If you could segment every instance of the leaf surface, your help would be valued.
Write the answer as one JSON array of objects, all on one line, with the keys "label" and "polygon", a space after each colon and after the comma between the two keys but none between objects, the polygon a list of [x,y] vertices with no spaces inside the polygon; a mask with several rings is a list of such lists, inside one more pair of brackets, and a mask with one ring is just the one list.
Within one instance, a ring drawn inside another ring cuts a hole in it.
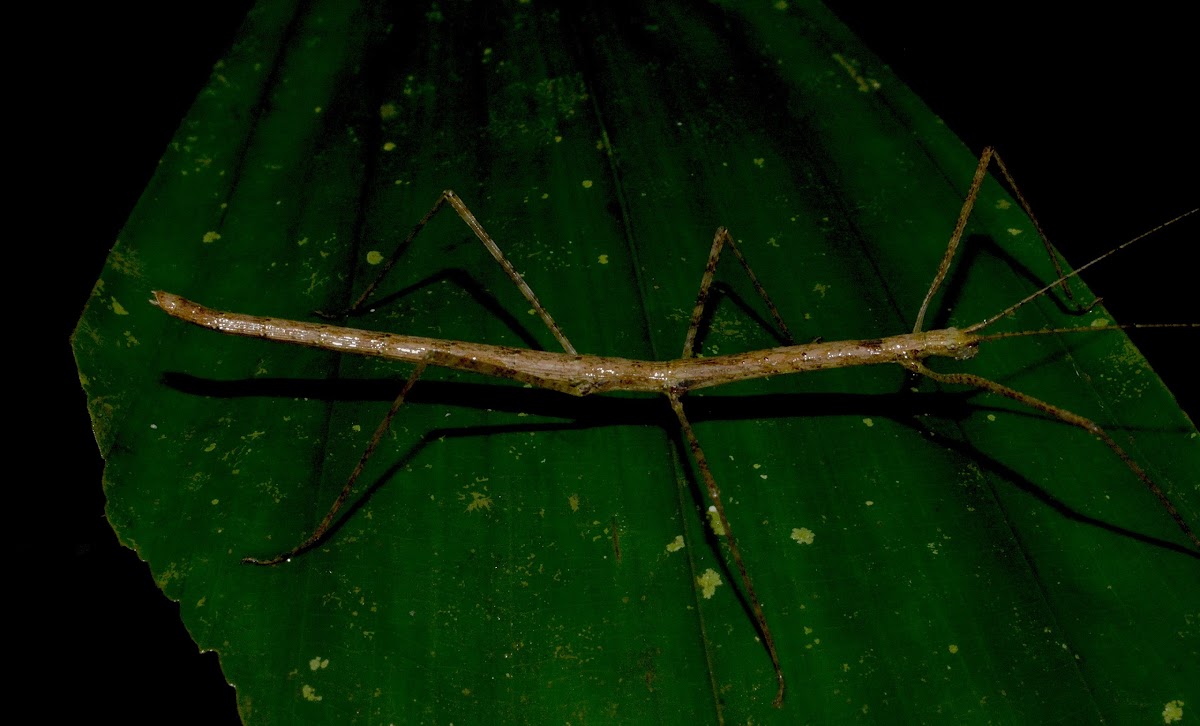
[{"label": "leaf surface", "polygon": [[[910,382],[899,368],[867,367],[740,383],[687,397],[790,682],[783,710],[771,709],[775,681],[725,545],[710,534],[702,488],[664,400],[627,395],[574,399],[465,373],[433,370],[414,389],[327,544],[279,568],[244,567],[239,558],[285,551],[308,535],[327,509],[409,371],[400,365],[218,335],[171,319],[143,301],[162,288],[218,308],[301,320],[351,301],[444,187],[459,192],[581,352],[646,359],[677,358],[714,228],[728,225],[799,340],[872,338],[909,331],[961,205],[977,159],[823,8],[814,4],[443,4],[399,8],[323,2],[260,4],[188,116],[112,253],[73,341],[106,468],[109,521],[149,565],[200,647],[217,649],[247,723],[837,721],[1124,721],[1158,719],[1168,701],[1198,702],[1197,560],[1164,510],[1120,461],[1089,435],[1004,399]],[[1197,431],[1121,333],[998,340],[972,361],[937,366],[986,376],[1101,422],[1196,523],[1200,504]],[[550,350],[557,344],[466,227],[446,211],[419,236],[357,327]],[[965,326],[998,312],[1054,277],[1032,225],[997,183],[987,181],[932,325]],[[780,345],[744,274],[726,260],[701,348],[708,356]],[[1076,316],[1052,294],[996,325],[1005,330],[1093,324],[1105,311]],[[710,569],[722,582],[708,599],[697,583]]]}]

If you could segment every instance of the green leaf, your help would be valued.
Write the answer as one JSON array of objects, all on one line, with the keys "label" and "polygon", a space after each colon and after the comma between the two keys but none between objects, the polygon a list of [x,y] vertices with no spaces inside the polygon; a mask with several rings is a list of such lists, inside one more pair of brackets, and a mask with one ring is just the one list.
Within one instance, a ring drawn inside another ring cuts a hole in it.
[{"label": "green leaf", "polygon": [[[981,721],[1158,719],[1170,701],[1197,702],[1196,558],[1168,515],[1122,463],[1089,435],[1003,399],[911,383],[899,368],[859,368],[730,385],[687,398],[790,682],[783,710],[771,709],[775,679],[726,547],[706,529],[707,501],[664,401],[635,395],[572,399],[453,371],[429,372],[404,406],[333,535],[321,548],[274,569],[243,566],[240,557],[283,552],[308,535],[326,511],[409,370],[402,366],[226,336],[180,324],[145,302],[153,289],[167,289],[221,309],[299,319],[347,303],[445,187],[458,191],[582,352],[656,360],[677,357],[714,228],[728,225],[800,340],[871,338],[911,330],[977,159],[820,5],[650,3],[636,10],[457,3],[386,9],[320,1],[260,4],[188,116],[112,253],[73,341],[106,469],[109,521],[145,561],[200,646],[217,650],[247,722],[524,721]],[[1167,492],[1191,523],[1199,519],[1197,431],[1121,333],[998,340],[972,361],[938,366],[986,376],[1101,422]],[[555,351],[555,341],[459,219],[435,218],[388,280],[388,296],[354,326]],[[965,326],[997,312],[1054,277],[1030,223],[995,182],[986,183],[934,324]],[[702,345],[706,356],[778,345],[742,273],[722,262],[718,297]],[[998,330],[1093,324],[1107,314],[1070,315],[1057,293],[1024,308]],[[695,580],[711,569],[724,582],[706,599]]]}]

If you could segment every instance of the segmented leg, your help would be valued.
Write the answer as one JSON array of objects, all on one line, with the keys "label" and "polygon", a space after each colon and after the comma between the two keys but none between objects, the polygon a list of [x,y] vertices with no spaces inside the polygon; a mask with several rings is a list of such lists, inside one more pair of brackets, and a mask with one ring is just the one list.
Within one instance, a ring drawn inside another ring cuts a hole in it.
[{"label": "segmented leg", "polygon": [[[359,311],[416,236],[441,208],[443,204],[449,204],[475,234],[538,313],[567,353],[576,354],[575,350],[552,317],[544,308],[533,291],[503,254],[499,247],[457,195],[452,190],[445,190],[438,198],[434,205],[418,222],[384,265],[378,276],[342,315],[348,315]],[[260,565],[276,565],[311,549],[320,543],[329,531],[336,515],[349,496],[366,463],[378,446],[409,391],[428,365],[438,365],[442,354],[434,353],[416,366],[387,414],[379,425],[343,488],[320,524],[311,536],[292,549],[266,560],[249,557],[243,559],[244,563]],[[518,380],[526,380],[514,370],[508,377]],[[577,391],[563,386],[562,392],[582,395]]]},{"label": "segmented leg", "polygon": [[1097,437],[1114,452],[1156,497],[1184,534],[1200,550],[1200,540],[1165,493],[1103,428],[1089,419],[978,375],[962,373],[941,373],[931,370],[921,362],[914,362],[906,366],[909,370],[939,382],[976,387],[1011,399],[1063,422],[1080,428]]},{"label": "segmented leg", "polygon": [[759,295],[763,300],[785,339],[790,344],[794,343],[792,336],[775,305],[759,281],[737,246],[733,238],[725,227],[719,227],[716,231],[702,278],[683,348],[682,358],[689,358],[694,356],[695,339],[704,311],[717,264],[724,246],[727,242],[741,264]]},{"label": "segmented leg", "polygon": [[680,391],[672,390],[666,394],[675,413],[690,447],[693,457],[725,533],[730,552],[738,570],[753,611],[754,616],[775,669],[778,685],[778,692],[772,704],[781,708],[785,685],[780,662],[765,616],[741,555],[729,521],[724,510],[719,488],[712,474],[703,450],[683,409]]},{"label": "segmented leg", "polygon": [[535,294],[466,205],[452,190],[444,190],[430,209],[417,223],[391,256],[384,263],[376,277],[347,309],[337,314],[317,313],[325,317],[335,318],[358,313],[388,273],[426,225],[445,204],[449,204],[477,237],[532,306],[566,352],[576,354],[575,349],[549,313],[540,302]]},{"label": "segmented leg", "polygon": [[[1071,302],[1075,302],[1075,298],[1066,279],[1057,255],[1032,210],[1000,156],[990,145],[984,149],[981,155],[969,189],[947,247],[934,278],[919,310],[913,332],[921,332],[928,308],[936,292],[943,283],[955,255],[968,219],[975,204],[989,165],[993,159],[1003,178],[1007,182],[1022,208],[1032,221],[1056,270],[1056,276],[1066,296]],[[1079,311],[1084,313],[1099,303],[1101,299],[1097,298]]]},{"label": "segmented leg", "polygon": [[[776,672],[779,689],[772,705],[781,708],[784,689],[784,680],[780,663],[769,628],[723,507],[719,488],[712,474],[702,449],[683,408],[682,396],[687,390],[671,390],[667,395],[690,447],[700,473],[726,535],[732,557],[739,572],[756,620]],[[684,343],[682,357],[689,358],[695,355],[695,341],[707,304],[717,265],[725,245],[729,245],[788,344],[794,344],[794,340],[778,309],[740,251],[734,239],[725,227],[719,227],[716,231],[703,274]]]},{"label": "segmented leg", "polygon": [[266,560],[249,557],[243,558],[242,563],[261,565],[273,565],[287,561],[319,544],[325,536],[333,522],[335,516],[347,499],[362,471],[367,461],[378,446],[389,427],[391,421],[404,401],[407,395],[426,367],[426,361],[416,365],[399,394],[392,404],[387,414],[377,428],[346,483],[326,515],[311,536],[292,549]]}]

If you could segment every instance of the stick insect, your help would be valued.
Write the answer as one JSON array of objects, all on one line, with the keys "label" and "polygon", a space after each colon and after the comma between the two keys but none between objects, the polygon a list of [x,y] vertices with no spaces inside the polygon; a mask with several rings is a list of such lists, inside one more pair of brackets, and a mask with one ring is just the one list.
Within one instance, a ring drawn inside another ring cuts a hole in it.
[{"label": "stick insect", "polygon": [[[383,279],[428,222],[448,204],[470,228],[536,311],[563,349],[561,353],[410,336],[212,310],[171,293],[156,291],[152,302],[173,317],[220,332],[413,363],[410,374],[324,518],[309,537],[287,551],[266,559],[246,557],[244,563],[267,566],[279,564],[320,545],[413,386],[429,366],[450,368],[518,382],[574,396],[620,391],[663,394],[675,415],[722,528],[756,624],[776,673],[777,692],[772,705],[781,706],[785,689],[784,676],[772,634],[739,547],[704,450],[685,411],[684,397],[689,391],[757,378],[853,366],[892,364],[941,383],[971,387],[1006,397],[1059,421],[1082,429],[1105,444],[1156,498],[1191,544],[1200,550],[1200,539],[1164,492],[1105,429],[1092,420],[979,375],[937,372],[926,363],[929,358],[974,358],[981,344],[1012,337],[1097,330],[1092,327],[982,334],[994,323],[1060,285],[1071,300],[1070,278],[1131,244],[1198,211],[1194,209],[1122,244],[1065,275],[1054,252],[1000,156],[990,146],[982,152],[948,245],[918,311],[912,332],[874,339],[796,344],[779,311],[725,226],[716,229],[679,359],[668,361],[647,361],[579,354],[556,322],[463,201],[453,191],[444,191],[387,261],[377,277],[346,310],[330,318],[360,313]],[[993,162],[1035,225],[1058,272],[1057,279],[996,314],[962,329],[925,330],[924,323],[929,307],[947,275],[984,180]],[[718,260],[727,247],[740,263],[788,345],[771,349],[701,358],[695,355],[697,333],[705,314]],[[1158,326],[1112,326],[1108,327],[1199,327],[1200,323]]]}]

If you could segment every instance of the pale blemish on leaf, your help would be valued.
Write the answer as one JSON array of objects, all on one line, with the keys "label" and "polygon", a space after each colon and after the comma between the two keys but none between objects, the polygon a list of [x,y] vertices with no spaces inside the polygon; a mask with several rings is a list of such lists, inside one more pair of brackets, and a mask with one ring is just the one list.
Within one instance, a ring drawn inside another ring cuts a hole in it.
[{"label": "pale blemish on leaf", "polygon": [[950,644],[948,647],[948,652],[952,654],[957,654],[959,650],[958,644]]},{"label": "pale blemish on leaf", "polygon": [[870,428],[874,426],[873,418],[867,417],[862,419],[863,424]]},{"label": "pale blemish on leaf", "polygon": [[709,567],[702,575],[697,577],[696,581],[701,590],[702,596],[706,599],[711,599],[715,593],[715,588],[723,584],[719,574]]},{"label": "pale blemish on leaf", "polygon": [[685,546],[683,535],[677,535],[676,538],[666,545],[667,552],[672,553],[682,550]]},{"label": "pale blemish on leaf", "polygon": [[1016,228],[1009,228],[1006,230],[1009,235],[1014,237],[1019,235],[1023,233],[1023,230]]},{"label": "pale blemish on leaf", "polygon": [[813,288],[813,292],[814,292],[820,295],[820,297],[824,298],[829,287],[830,286],[820,283],[816,283]]},{"label": "pale blemish on leaf", "polygon": [[1097,318],[1090,323],[1090,326],[1094,328],[1102,328],[1107,327],[1110,323],[1110,321],[1104,318]]},{"label": "pale blemish on leaf", "polygon": [[297,246],[302,246],[306,245],[309,241],[307,237],[305,237],[297,241]]},{"label": "pale blemish on leaf", "polygon": [[217,444],[214,442],[207,444],[203,451],[206,453],[209,453],[213,451],[217,448]]},{"label": "pale blemish on leaf", "polygon": [[389,102],[381,105],[380,108],[380,115],[381,119],[386,120],[393,118],[397,115],[397,109],[394,103]]},{"label": "pale blemish on leaf", "polygon": [[1169,724],[1177,721],[1181,721],[1183,717],[1183,710],[1184,702],[1181,700],[1173,700],[1165,704],[1162,714],[1164,724]]},{"label": "pale blemish on leaf", "polygon": [[128,310],[123,307],[116,299],[115,296],[111,298],[112,308],[114,314],[124,316],[129,314]]},{"label": "pale blemish on leaf", "polygon": [[1011,202],[1007,199],[1000,199],[995,203],[994,207],[999,210],[1006,210],[1012,207]]},{"label": "pale blemish on leaf", "polygon": [[718,536],[722,536],[726,534],[726,532],[720,518],[720,515],[715,506],[710,506],[708,509],[708,517],[710,522],[710,526],[714,534]]},{"label": "pale blemish on leaf", "polygon": [[587,189],[591,188],[593,184],[592,180],[583,180],[582,183],[583,188]]},{"label": "pale blemish on leaf", "polygon": [[384,257],[378,250],[370,250],[366,256],[366,261],[371,265],[378,265],[383,261]]},{"label": "pale blemish on leaf", "polygon": [[389,141],[383,144],[383,150],[388,152],[393,151],[396,147],[396,143]]},{"label": "pale blemish on leaf", "polygon": [[577,494],[573,494],[568,497],[568,502],[570,507],[573,512],[578,512],[579,510],[580,499]]},{"label": "pale blemish on leaf", "polygon": [[216,241],[221,239],[221,235],[215,231],[209,231],[204,234],[202,238],[203,243],[210,244]]},{"label": "pale blemish on leaf", "polygon": [[860,92],[866,93],[880,88],[880,83],[874,79],[869,79],[862,75],[854,63],[846,58],[841,53],[834,53],[832,57],[846,72],[855,83]]},{"label": "pale blemish on leaf", "polygon": [[607,254],[602,254],[598,256],[598,263],[602,265],[606,265],[610,262]]},{"label": "pale blemish on leaf", "polygon": [[800,544],[812,544],[816,534],[807,528],[794,528],[790,535],[793,540]]},{"label": "pale blemish on leaf", "polygon": [[762,168],[765,166],[765,158],[753,158],[753,162],[757,167]]},{"label": "pale blemish on leaf", "polygon": [[779,0],[772,5],[776,10],[781,11],[786,11],[789,7],[788,3],[784,0]]},{"label": "pale blemish on leaf", "polygon": [[310,660],[308,664],[311,670],[314,671],[321,669],[327,668],[329,664],[329,658],[322,659],[319,655]]},{"label": "pale blemish on leaf", "polygon": [[470,492],[472,500],[465,510],[467,512],[482,510],[490,510],[494,502],[491,497],[478,492]]},{"label": "pale blemish on leaf", "polygon": [[301,693],[304,699],[311,702],[318,702],[323,700],[323,696],[318,696],[314,688],[306,684],[302,686]]}]

